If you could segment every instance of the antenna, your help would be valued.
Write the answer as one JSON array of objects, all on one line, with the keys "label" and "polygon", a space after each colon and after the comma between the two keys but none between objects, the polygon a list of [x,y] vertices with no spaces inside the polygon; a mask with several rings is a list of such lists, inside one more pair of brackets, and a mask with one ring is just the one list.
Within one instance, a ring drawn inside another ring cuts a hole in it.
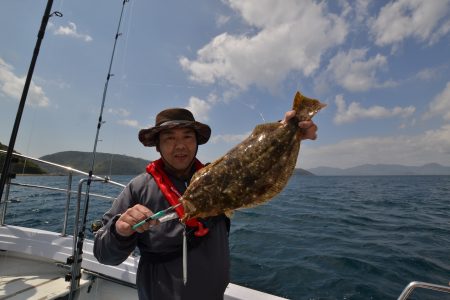
[{"label": "antenna", "polygon": [[116,47],[117,43],[118,37],[121,36],[120,29],[121,24],[125,5],[125,3],[129,2],[129,0],[124,0],[122,6],[122,8],[117,29],[114,42],[113,50],[111,55],[109,67],[107,77],[104,88],[103,93],[101,107],[98,121],[97,128],[96,136],[94,142],[94,144],[91,167],[90,173],[91,171],[93,174],[96,155],[96,151],[97,147],[99,134],[101,126],[104,122],[102,120],[103,113],[106,96],[109,83],[110,77],[115,75],[111,73],[111,71]]},{"label": "antenna", "polygon": [[[121,36],[120,29],[122,21],[125,5],[130,0],[123,0],[122,7],[116,33],[108,70],[107,76],[104,88],[99,116],[97,126],[97,128],[92,155],[91,169],[90,169],[87,181],[83,216],[81,224],[81,229],[78,228],[78,220],[76,220],[76,226],[74,235],[74,239],[73,260],[71,271],[67,276],[71,282],[69,296],[69,300],[71,300],[76,296],[75,293],[79,286],[80,275],[82,256],[83,251],[82,251],[86,228],[88,208],[89,206],[89,195],[91,183],[93,179],[94,168],[96,156],[97,146],[99,139],[99,134],[101,127],[104,122],[102,120],[103,113],[106,97],[109,81],[112,75],[111,71],[115,53],[118,37]],[[105,181],[110,180],[105,177]],[[85,181],[81,181],[80,185],[84,182]]]},{"label": "antenna", "polygon": [[34,71],[35,66],[40,49],[41,43],[44,37],[45,32],[48,22],[49,18],[54,15],[60,17],[63,15],[59,12],[54,12],[50,14],[51,9],[53,4],[53,0],[48,0],[42,20],[38,34],[38,38],[36,42],[32,58],[27,75],[25,82],[18,109],[16,115],[15,121],[11,135],[10,140],[1,175],[0,184],[0,203],[2,198],[4,189],[6,182],[9,177],[9,170],[16,139],[20,125],[21,120],[29,88]]}]

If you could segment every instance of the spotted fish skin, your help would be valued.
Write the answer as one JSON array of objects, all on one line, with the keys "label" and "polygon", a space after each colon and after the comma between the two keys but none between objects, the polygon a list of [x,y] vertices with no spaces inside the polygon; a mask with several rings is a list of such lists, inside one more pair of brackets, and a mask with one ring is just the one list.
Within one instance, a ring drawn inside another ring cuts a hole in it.
[{"label": "spotted fish skin", "polygon": [[223,156],[199,171],[193,177],[190,184],[181,199],[185,212],[184,220],[196,217],[207,217],[230,212],[239,208],[252,207],[268,201],[280,192],[286,185],[294,170],[299,152],[302,131],[298,126],[299,121],[309,120],[322,108],[326,106],[318,100],[308,98],[297,92],[294,99],[293,108],[297,115],[286,124],[280,122],[263,124],[256,126],[251,135]]}]

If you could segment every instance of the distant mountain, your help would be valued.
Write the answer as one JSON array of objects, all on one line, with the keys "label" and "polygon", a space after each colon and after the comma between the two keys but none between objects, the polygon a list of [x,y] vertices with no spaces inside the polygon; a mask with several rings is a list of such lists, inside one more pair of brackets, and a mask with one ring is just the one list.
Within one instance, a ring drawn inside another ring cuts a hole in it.
[{"label": "distant mountain", "polygon": [[314,174],[321,176],[374,176],[405,175],[450,175],[450,167],[445,166],[435,163],[431,163],[420,166],[408,166],[392,164],[367,164],[345,169],[340,168],[320,167],[309,169],[307,170]]},{"label": "distant mountain", "polygon": [[[94,170],[95,174],[100,175],[136,175],[145,172],[145,168],[149,162],[149,161],[140,158],[136,158],[122,155],[107,153],[96,153],[96,162]],[[65,151],[39,157],[40,159],[74,168],[86,172],[90,170],[92,158],[92,152],[69,151]],[[43,164],[38,164],[50,174],[61,174],[64,173],[55,167],[50,167]],[[315,175],[308,171],[303,169],[295,169],[294,172],[299,175]]]},{"label": "distant mountain", "polygon": [[[13,156],[10,166],[10,169],[12,173],[19,174],[45,174],[45,170],[41,169],[38,165],[31,161],[27,160],[23,158],[18,158],[15,156]],[[4,163],[6,155],[6,153],[0,152],[0,173],[3,168]],[[8,151],[7,150],[8,148],[9,147],[0,143],[0,150]],[[14,151],[14,153],[19,153],[15,151]]]},{"label": "distant mountain", "polygon": [[309,176],[314,175],[314,174],[306,170],[300,168],[296,168],[294,171],[294,174],[299,175],[305,175]]},{"label": "distant mountain", "polygon": [[[96,153],[94,172],[97,175],[136,175],[145,172],[145,168],[150,161],[123,155],[107,153]],[[87,172],[91,169],[92,157],[92,152],[69,151],[65,151],[39,157],[40,159],[67,166],[86,172]],[[40,164],[48,173],[57,174],[63,173],[56,168],[47,166]]]}]

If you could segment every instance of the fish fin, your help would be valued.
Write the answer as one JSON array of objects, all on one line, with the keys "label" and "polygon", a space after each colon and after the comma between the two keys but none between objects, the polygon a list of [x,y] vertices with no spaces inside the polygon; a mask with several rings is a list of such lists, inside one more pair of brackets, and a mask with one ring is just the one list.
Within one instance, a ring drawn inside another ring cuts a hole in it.
[{"label": "fish fin", "polygon": [[197,210],[196,206],[192,203],[189,201],[182,198],[181,197],[180,201],[182,204],[182,205],[184,208],[185,213],[182,219],[182,222],[184,222],[189,219],[191,218],[191,216],[195,214]]},{"label": "fish fin", "polygon": [[197,179],[199,177],[205,172],[208,170],[205,168],[203,168],[195,172],[190,181],[190,183],[195,182]]},{"label": "fish fin", "polygon": [[296,112],[296,116],[299,121],[311,120],[312,117],[319,111],[323,108],[326,107],[326,104],[322,103],[318,100],[317,99],[309,98],[303,95],[299,92],[297,92],[294,98],[293,104],[293,108]]},{"label": "fish fin", "polygon": [[282,126],[283,125],[279,122],[276,122],[272,123],[268,123],[257,125],[254,129],[252,133],[252,135],[258,135],[263,132],[267,133],[268,132],[273,131]]},{"label": "fish fin", "polygon": [[303,98],[303,95],[298,91],[297,91],[294,98],[292,110],[298,111],[300,110],[300,106],[302,102]]},{"label": "fish fin", "polygon": [[227,216],[230,220],[232,218],[234,214],[234,210],[230,210],[225,212],[226,218]]}]

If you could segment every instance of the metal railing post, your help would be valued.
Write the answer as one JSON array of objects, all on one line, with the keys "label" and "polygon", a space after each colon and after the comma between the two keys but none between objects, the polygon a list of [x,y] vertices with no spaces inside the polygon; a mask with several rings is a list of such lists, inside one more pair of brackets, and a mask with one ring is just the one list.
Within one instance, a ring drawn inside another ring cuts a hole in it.
[{"label": "metal railing post", "polygon": [[11,178],[9,174],[8,175],[7,174],[8,178],[7,177],[5,186],[6,185],[3,201],[2,202],[0,198],[0,202],[2,205],[1,213],[0,218],[0,226],[4,226],[4,223],[7,209],[7,205],[9,197],[10,188]]},{"label": "metal railing post", "polygon": [[[80,229],[80,218],[81,203],[82,187],[85,182],[94,181],[101,182],[105,182],[105,179],[98,179],[87,178],[79,180],[78,189],[77,201],[74,226],[73,243],[73,250],[71,271],[66,278],[70,279],[70,283],[69,300],[77,299],[81,271],[83,243],[85,235],[84,229],[85,223],[81,224],[84,227]],[[88,201],[86,201],[84,208],[84,217],[85,219],[88,207]]]},{"label": "metal railing post", "polygon": [[397,300],[403,300],[408,299],[408,298],[415,288],[419,288],[428,289],[441,292],[450,293],[450,286],[446,286],[429,283],[416,281],[412,281],[414,282],[409,283],[398,298]]},{"label": "metal railing post", "polygon": [[67,189],[66,196],[67,194],[65,212],[64,217],[64,221],[62,231],[62,236],[66,236],[67,224],[68,220],[68,216],[70,207],[71,193],[72,182],[73,172],[71,171],[69,171],[68,178]]}]

